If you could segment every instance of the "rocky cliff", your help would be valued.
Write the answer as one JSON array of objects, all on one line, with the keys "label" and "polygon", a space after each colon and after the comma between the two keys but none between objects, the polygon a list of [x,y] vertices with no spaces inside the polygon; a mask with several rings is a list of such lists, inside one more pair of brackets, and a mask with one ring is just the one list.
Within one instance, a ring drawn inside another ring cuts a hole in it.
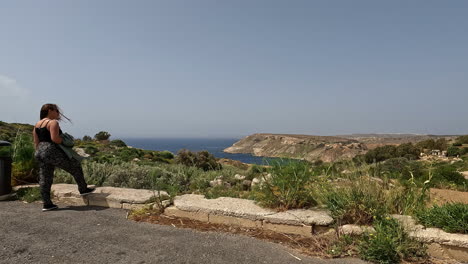
[{"label": "rocky cliff", "polygon": [[309,161],[322,160],[326,162],[334,161],[353,158],[357,155],[366,153],[367,149],[366,145],[356,140],[341,137],[325,136],[296,135],[280,134],[255,134],[246,137],[237,142],[232,146],[223,150],[228,153],[249,153],[256,156],[275,157],[283,157],[299,159],[304,159]]}]

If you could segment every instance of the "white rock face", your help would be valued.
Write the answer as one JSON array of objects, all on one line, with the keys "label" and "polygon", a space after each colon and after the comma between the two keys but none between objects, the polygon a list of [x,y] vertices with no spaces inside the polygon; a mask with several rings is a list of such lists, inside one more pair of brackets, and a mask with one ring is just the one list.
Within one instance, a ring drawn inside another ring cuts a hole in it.
[{"label": "white rock face", "polygon": [[74,148],[74,149],[78,155],[79,155],[83,157],[89,157],[90,155],[86,153],[84,149],[82,148]]},{"label": "white rock face", "polygon": [[259,184],[260,184],[261,180],[257,178],[254,178],[252,181],[251,186],[253,187]]},{"label": "white rock face", "polygon": [[245,180],[246,176],[240,175],[241,174],[237,174],[233,177],[235,177],[235,179],[240,181]]},{"label": "white rock face", "polygon": [[223,180],[221,179],[217,179],[210,181],[210,186],[212,187],[219,186],[223,185]]}]

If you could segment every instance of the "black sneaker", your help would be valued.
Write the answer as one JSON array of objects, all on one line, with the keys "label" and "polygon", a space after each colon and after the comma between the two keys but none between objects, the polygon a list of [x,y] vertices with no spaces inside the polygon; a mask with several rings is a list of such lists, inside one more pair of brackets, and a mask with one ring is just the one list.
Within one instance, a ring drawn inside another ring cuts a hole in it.
[{"label": "black sneaker", "polygon": [[58,206],[54,204],[44,204],[42,211],[45,212],[45,211],[49,211],[58,209]]},{"label": "black sneaker", "polygon": [[95,188],[86,188],[86,190],[82,192],[80,192],[80,195],[83,196],[90,194],[95,191]]}]

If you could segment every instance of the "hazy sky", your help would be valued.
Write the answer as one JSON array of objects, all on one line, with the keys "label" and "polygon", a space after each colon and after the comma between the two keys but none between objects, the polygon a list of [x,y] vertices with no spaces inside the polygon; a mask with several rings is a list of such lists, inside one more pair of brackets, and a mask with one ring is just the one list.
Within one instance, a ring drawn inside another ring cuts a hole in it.
[{"label": "hazy sky", "polygon": [[59,104],[74,124],[62,123],[63,130],[80,137],[87,134],[92,136],[100,130],[108,131],[115,137],[237,137],[261,132],[329,135],[367,132],[454,134],[468,133],[468,1],[346,1],[298,1],[215,0],[159,1],[63,1],[12,1],[0,1],[0,121],[31,123],[38,121],[41,104],[50,102]]}]

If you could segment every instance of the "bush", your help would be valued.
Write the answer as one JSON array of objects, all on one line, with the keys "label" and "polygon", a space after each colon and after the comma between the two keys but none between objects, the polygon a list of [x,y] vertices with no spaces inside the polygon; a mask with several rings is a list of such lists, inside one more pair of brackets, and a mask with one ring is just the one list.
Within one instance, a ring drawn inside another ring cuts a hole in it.
[{"label": "bush", "polygon": [[92,141],[92,138],[90,136],[86,135],[85,135],[82,140],[82,141],[86,141],[84,142],[88,141]]},{"label": "bush", "polygon": [[164,159],[165,159],[169,160],[174,159],[174,154],[172,152],[168,151],[161,151],[157,153],[158,156]]},{"label": "bush", "polygon": [[435,205],[431,208],[420,211],[416,215],[418,219],[424,226],[431,227],[435,227],[442,228],[445,232],[450,232],[468,234],[468,204],[456,203],[451,203],[440,206]]},{"label": "bush", "polygon": [[367,152],[364,157],[367,163],[380,162],[391,158],[395,158],[396,156],[396,150],[397,150],[396,146],[390,145],[385,145],[387,146],[378,147]]},{"label": "bush", "polygon": [[452,146],[448,148],[447,152],[447,156],[451,157],[455,157],[460,155],[464,155],[461,153],[461,149],[457,147],[453,146]]},{"label": "bush", "polygon": [[20,188],[16,193],[18,199],[22,201],[29,203],[36,201],[38,201],[42,199],[39,187],[28,187],[24,188]]},{"label": "bush", "polygon": [[447,145],[447,140],[443,138],[439,138],[441,139],[433,140],[435,139],[430,139],[418,142],[416,145],[417,148],[422,151],[427,150],[440,150],[442,151],[447,149],[448,143]]},{"label": "bush", "polygon": [[204,171],[213,170],[218,170],[222,169],[221,164],[217,163],[215,157],[207,151],[202,151],[194,153],[185,149],[181,149],[178,153],[175,159],[175,163],[180,164],[187,166],[191,166],[203,169]]},{"label": "bush", "polygon": [[359,253],[362,259],[377,263],[388,264],[400,263],[401,259],[410,260],[427,257],[426,249],[423,243],[410,239],[400,224],[395,219],[388,217],[384,217],[380,218],[377,218],[374,224],[375,233],[365,233],[359,246]]},{"label": "bush", "polygon": [[125,142],[119,139],[115,139],[117,140],[112,140],[110,143],[111,146],[120,147],[127,147],[127,146]]},{"label": "bush", "polygon": [[101,131],[94,136],[95,139],[100,141],[103,140],[107,140],[109,139],[111,135],[107,132],[103,131]]},{"label": "bush", "polygon": [[304,162],[291,162],[287,164],[274,163],[272,167],[269,171],[271,176],[269,177],[263,175],[264,183],[253,192],[254,199],[258,201],[264,206],[283,209],[300,208],[309,207],[317,204],[312,191],[312,185],[316,180],[316,175],[311,172],[311,168],[309,164]]},{"label": "bush", "polygon": [[447,164],[439,166],[435,169],[432,180],[431,179],[432,186],[437,186],[441,184],[453,184],[457,186],[465,186],[467,183],[467,181],[462,174],[457,171],[455,167],[448,164]]},{"label": "bush", "polygon": [[93,155],[99,152],[99,149],[97,147],[90,145],[88,145],[84,147],[85,154],[86,153],[90,155]]},{"label": "bush", "polygon": [[410,163],[408,159],[403,157],[399,157],[401,158],[392,158],[385,161],[381,166],[381,170],[387,172],[394,177],[391,178],[396,178],[398,177],[396,176],[401,174],[406,170]]},{"label": "bush", "polygon": [[367,152],[364,156],[364,158],[367,163],[371,163],[384,161],[389,159],[394,158],[404,157],[410,160],[414,160],[419,158],[420,150],[415,146],[411,143],[405,143],[398,146],[388,145],[378,147]]}]

